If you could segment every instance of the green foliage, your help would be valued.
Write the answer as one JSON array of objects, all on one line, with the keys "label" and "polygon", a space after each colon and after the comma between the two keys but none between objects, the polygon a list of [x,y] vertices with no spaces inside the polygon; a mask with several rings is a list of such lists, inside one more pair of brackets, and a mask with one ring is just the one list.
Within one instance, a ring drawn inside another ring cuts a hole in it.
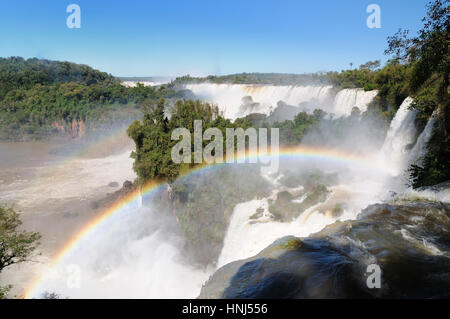
[{"label": "green foliage", "polygon": [[438,104],[437,89],[434,87],[425,87],[415,96],[414,100],[411,105],[411,108],[418,111],[416,118],[416,124],[421,131],[425,126],[433,112],[437,108]]},{"label": "green foliage", "polygon": [[12,209],[4,206],[0,206],[0,272],[6,267],[10,266],[10,265],[26,261],[27,257],[36,249],[39,244],[38,240],[42,237],[38,233],[22,231],[18,229],[22,222],[20,221],[19,214]]},{"label": "green foliage", "polygon": [[344,70],[340,72],[331,72],[327,73],[327,78],[328,76],[330,82],[337,88],[345,89],[346,88],[362,88],[366,86],[372,80],[373,76],[373,71],[369,69],[361,69],[357,70],[353,69],[351,70]]},{"label": "green foliage", "polygon": [[118,83],[118,80],[108,74],[93,69],[85,65],[81,65],[68,62],[59,62],[33,58],[26,60],[20,57],[13,57],[9,58],[0,58],[0,100],[4,98],[6,94],[12,90],[21,88],[26,90],[33,88],[36,84],[47,85],[59,83],[75,82],[79,84],[89,85],[107,82],[114,83]]},{"label": "green foliage", "polygon": [[374,85],[373,84],[369,82],[370,83],[366,83],[364,87],[364,90],[367,91],[372,91],[374,89]]},{"label": "green foliage", "polygon": [[[22,223],[19,218],[19,214],[15,212],[12,208],[5,207],[0,205],[0,273],[5,268],[12,265],[26,261],[39,244],[40,234],[33,232],[20,231],[19,228]],[[0,298],[5,298],[11,286],[0,287]]]},{"label": "green foliage", "polygon": [[374,74],[373,81],[375,87],[379,92],[376,98],[376,102],[382,111],[384,112],[392,110],[396,111],[404,100],[410,93],[408,86],[407,80],[409,68],[405,65],[401,64],[396,60],[390,60],[385,67],[381,69]]},{"label": "green foliage", "polygon": [[[211,127],[219,128],[225,138],[226,128],[234,128],[234,124],[220,116],[217,106],[213,106],[209,104],[191,100],[183,101],[180,100],[176,102],[169,120],[164,114],[164,109],[165,101],[161,100],[156,107],[149,107],[152,111],[144,115],[144,119],[142,121],[135,121],[129,128],[127,132],[129,136],[133,139],[136,145],[136,151],[132,153],[132,157],[135,159],[134,168],[138,176],[138,182],[143,183],[152,179],[163,179],[171,181],[175,180],[179,175],[182,170],[191,168],[195,165],[191,159],[192,164],[177,164],[172,161],[171,156],[172,147],[180,141],[171,140],[172,131],[177,128],[187,128],[191,133],[191,138],[193,138],[195,120],[202,120],[202,127],[203,131]],[[191,153],[194,153],[194,143],[191,143]]]},{"label": "green foliage", "polygon": [[388,38],[388,45],[387,54],[394,54],[397,58],[408,62],[412,68],[412,72],[409,84],[413,92],[417,92],[429,78],[435,75],[439,76],[440,100],[445,99],[448,94],[448,90],[450,70],[450,59],[448,46],[450,41],[450,21],[449,0],[435,0],[428,3],[427,8],[427,16],[422,19],[424,25],[422,29],[418,31],[418,36],[411,38],[407,37],[409,32],[401,29],[393,36]]},{"label": "green foliage", "polygon": [[374,61],[369,61],[364,64],[360,65],[359,69],[360,68],[362,70],[370,70],[372,71],[378,69],[381,65],[381,64],[380,60],[376,60]]},{"label": "green foliage", "polygon": [[427,146],[428,151],[421,165],[411,165],[410,170],[411,183],[415,187],[431,185],[450,179],[449,163],[450,151],[450,135],[448,130],[450,126],[448,92],[449,88],[450,62],[449,46],[450,38],[450,8],[448,0],[435,0],[428,3],[427,16],[423,19],[424,25],[416,37],[409,38],[408,31],[400,30],[393,36],[388,38],[389,47],[386,51],[387,54],[394,54],[398,60],[404,61],[409,66],[408,86],[414,97],[412,108],[418,111],[416,123],[420,129],[424,127],[433,112],[437,112],[438,118],[438,123]]},{"label": "green foliage", "polygon": [[119,81],[113,77],[85,66],[72,63],[33,59],[10,58],[0,60],[0,139],[13,140],[45,138],[60,133],[57,127],[63,127],[70,130],[70,125],[73,120],[86,122],[88,128],[97,126],[112,121],[127,120],[138,116],[140,105],[146,100],[158,100],[162,97],[177,97],[178,93],[165,87],[155,88],[141,85],[131,88],[127,88],[121,85]]},{"label": "green foliage", "polygon": [[321,110],[315,110],[313,114],[311,115],[305,112],[301,112],[296,115],[293,121],[285,121],[280,123],[276,123],[272,126],[280,128],[280,145],[298,145],[302,140],[305,135],[313,128],[319,124],[326,113]]}]

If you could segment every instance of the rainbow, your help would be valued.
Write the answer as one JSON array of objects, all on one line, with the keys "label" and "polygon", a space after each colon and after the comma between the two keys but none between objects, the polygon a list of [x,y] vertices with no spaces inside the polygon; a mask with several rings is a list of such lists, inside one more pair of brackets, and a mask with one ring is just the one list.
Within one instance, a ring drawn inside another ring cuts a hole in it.
[{"label": "rainbow", "polygon": [[[167,185],[165,181],[150,181],[138,190],[133,191],[114,203],[86,225],[53,257],[50,263],[50,268],[54,269],[64,261],[65,257],[69,256],[76,248],[82,244],[85,239],[113,217],[123,212],[132,204],[137,203],[138,198],[147,197]],[[347,152],[311,147],[284,147],[279,150],[279,154],[272,156],[279,156],[282,158],[304,158],[308,159],[332,161],[345,164],[361,165],[366,167],[377,168],[376,164],[369,158]],[[42,275],[31,281],[22,298],[33,298],[37,297],[41,287],[46,281],[46,276]],[[214,167],[219,167],[227,164],[213,164],[209,165],[200,165],[184,173],[179,177],[187,177]],[[243,159],[247,161],[257,155],[247,153],[244,155],[238,155],[236,159]],[[378,169],[383,169],[379,166]]]}]

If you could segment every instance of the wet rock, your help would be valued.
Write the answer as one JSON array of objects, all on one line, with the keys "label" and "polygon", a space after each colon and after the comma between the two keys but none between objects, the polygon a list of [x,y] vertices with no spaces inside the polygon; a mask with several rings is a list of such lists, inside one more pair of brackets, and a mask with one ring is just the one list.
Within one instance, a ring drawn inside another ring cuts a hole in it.
[{"label": "wet rock", "polygon": [[99,208],[100,204],[96,201],[94,201],[89,204],[90,208],[94,210]]},{"label": "wet rock", "polygon": [[[316,234],[307,238],[285,237],[276,241],[254,257],[227,264],[215,272],[202,288],[199,298],[446,298],[450,297],[450,204],[422,201],[372,205],[362,212],[357,220],[335,223]],[[367,283],[371,273],[369,265],[376,265],[380,267],[380,288],[369,288]]]},{"label": "wet rock", "polygon": [[302,203],[297,203],[293,201],[294,197],[291,193],[287,191],[278,192],[276,201],[270,204],[269,208],[269,212],[273,215],[275,219],[284,222],[289,222],[293,220],[306,210],[311,207],[317,204],[326,200],[330,192],[325,185],[316,185],[309,191],[305,199]]},{"label": "wet rock", "polygon": [[125,181],[123,184],[123,190],[132,190],[133,188],[133,183],[130,181]]},{"label": "wet rock", "polygon": [[432,186],[426,186],[417,188],[417,191],[424,191],[429,190],[435,192],[439,192],[443,191],[448,190],[450,189],[450,181],[446,181]]},{"label": "wet rock", "polygon": [[250,219],[257,219],[262,217],[264,212],[264,208],[260,207],[257,209],[256,210],[255,215],[254,213],[251,217],[250,215]]},{"label": "wet rock", "polygon": [[63,217],[66,218],[75,218],[79,216],[78,212],[69,212],[71,211],[63,213]]}]

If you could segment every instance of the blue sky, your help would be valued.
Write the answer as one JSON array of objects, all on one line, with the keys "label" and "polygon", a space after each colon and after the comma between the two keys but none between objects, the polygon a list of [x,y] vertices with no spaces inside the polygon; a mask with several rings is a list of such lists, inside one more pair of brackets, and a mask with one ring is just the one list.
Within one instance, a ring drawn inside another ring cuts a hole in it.
[{"label": "blue sky", "polygon": [[[84,63],[117,76],[176,76],[185,74],[198,75],[216,74],[220,75],[241,72],[268,72],[299,73],[347,69],[350,62],[357,66],[369,60],[380,59],[386,61],[383,52],[386,46],[386,37],[393,34],[401,27],[416,31],[421,27],[421,19],[426,13],[426,0],[340,0],[305,0],[158,0],[108,0],[0,0],[0,57],[12,56],[35,57]],[[66,6],[76,2],[81,8],[81,29],[69,29],[66,25]],[[373,2],[381,7],[381,29],[369,29],[366,25],[366,7]]]}]

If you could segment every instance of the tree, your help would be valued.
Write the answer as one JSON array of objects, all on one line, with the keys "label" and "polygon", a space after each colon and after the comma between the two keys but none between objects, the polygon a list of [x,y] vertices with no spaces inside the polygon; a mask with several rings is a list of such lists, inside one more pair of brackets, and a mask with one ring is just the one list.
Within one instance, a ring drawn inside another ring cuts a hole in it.
[{"label": "tree", "polygon": [[361,70],[366,69],[372,71],[379,68],[381,64],[379,59],[374,61],[369,61],[364,64],[360,65],[360,68]]},{"label": "tree", "polygon": [[424,25],[416,37],[409,38],[409,31],[400,29],[394,36],[388,37],[388,49],[385,50],[385,54],[394,54],[396,58],[408,62],[412,65],[413,69],[410,82],[411,89],[415,92],[429,79],[436,73],[440,78],[440,96],[441,100],[447,99],[450,71],[450,57],[449,53],[450,31],[450,19],[449,0],[436,0],[428,3],[427,8],[427,16],[422,19]]},{"label": "tree", "polygon": [[[41,237],[39,233],[22,231],[18,229],[22,223],[19,217],[19,214],[12,209],[5,206],[0,206],[0,274],[3,269],[14,264],[20,263],[28,260],[29,257],[40,243],[38,241]],[[5,298],[10,286],[6,287],[0,287],[0,298]]]}]

